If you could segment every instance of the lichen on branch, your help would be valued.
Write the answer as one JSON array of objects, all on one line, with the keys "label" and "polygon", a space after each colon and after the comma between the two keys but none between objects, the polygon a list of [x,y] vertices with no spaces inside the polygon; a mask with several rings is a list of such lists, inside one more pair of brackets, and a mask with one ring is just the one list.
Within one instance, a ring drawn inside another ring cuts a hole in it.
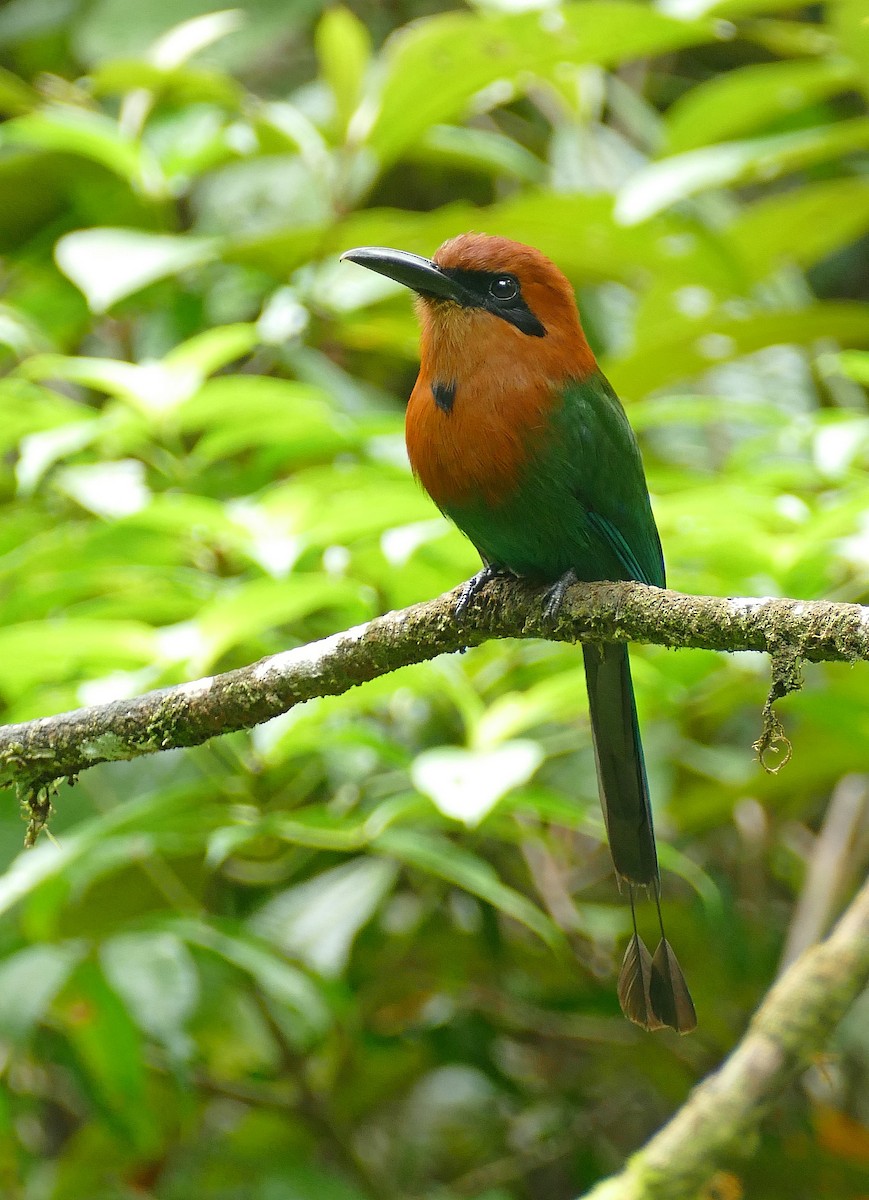
[{"label": "lichen on branch", "polygon": [[774,657],[772,700],[793,688],[783,680],[797,678],[800,661],[869,659],[869,609],[852,604],[770,598],[723,598],[688,595],[635,583],[580,583],[570,588],[557,619],[547,623],[540,604],[542,591],[517,582],[495,580],[482,591],[460,622],[454,616],[457,591],[380,617],[317,642],[282,652],[240,669],[137,696],[0,728],[0,785],[16,785],[20,795],[32,798],[31,820],[44,820],[48,793],[56,780],[72,777],[99,763],[129,759],[167,749],[195,746],[218,735],[255,726],[313,697],[341,694],[352,687],[405,666],[496,638],[541,637],[562,641],[627,641],[723,651],[766,651]]}]

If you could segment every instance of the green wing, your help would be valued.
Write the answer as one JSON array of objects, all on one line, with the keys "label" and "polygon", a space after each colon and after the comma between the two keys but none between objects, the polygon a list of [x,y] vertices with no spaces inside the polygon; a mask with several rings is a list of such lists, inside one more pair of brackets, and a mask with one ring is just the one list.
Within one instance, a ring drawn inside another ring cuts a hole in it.
[{"label": "green wing", "polygon": [[663,587],[665,577],[661,546],[650,505],[639,449],[621,404],[605,379],[599,375],[570,385],[557,397],[513,491],[505,500],[493,506],[482,500],[444,507],[444,511],[473,542],[485,562],[525,576],[554,580],[571,570],[582,580],[633,579]]},{"label": "green wing", "polygon": [[598,374],[591,378],[571,385],[565,390],[562,408],[557,418],[559,440],[564,447],[559,459],[572,476],[572,492],[578,505],[577,520],[583,527],[581,536],[588,537],[592,555],[596,545],[604,558],[616,558],[624,577],[659,586],[665,586],[665,570],[660,540],[651,509],[642,461],[636,439],[620,401],[606,379]]}]

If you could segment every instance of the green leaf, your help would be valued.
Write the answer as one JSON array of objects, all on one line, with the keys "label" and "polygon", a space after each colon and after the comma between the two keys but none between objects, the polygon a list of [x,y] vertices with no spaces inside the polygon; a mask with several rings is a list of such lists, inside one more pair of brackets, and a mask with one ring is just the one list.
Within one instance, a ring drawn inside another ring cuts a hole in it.
[{"label": "green leaf", "polygon": [[533,931],[548,945],[554,949],[563,946],[563,936],[557,926],[534,904],[520,893],[502,882],[491,865],[470,851],[460,848],[447,839],[415,829],[388,829],[374,840],[373,849],[414,868],[442,879],[473,894]]},{"label": "green leaf", "polygon": [[86,962],[79,966],[67,989],[62,1016],[64,1031],[91,1085],[91,1098],[102,1108],[105,1119],[140,1151],[153,1148],[156,1137],[156,1113],[145,1101],[146,1075],[142,1039],[127,1010],[94,963]]},{"label": "green leaf", "polygon": [[105,420],[90,413],[81,405],[72,423],[60,424],[28,435],[22,439],[15,474],[19,493],[25,496],[32,494],[49,469],[60,460],[75,453],[96,441],[106,428]]},{"label": "green leaf", "polygon": [[827,9],[827,19],[838,36],[843,52],[848,54],[853,60],[857,69],[856,82],[869,94],[869,24],[865,0],[832,0]]},{"label": "green leaf", "polygon": [[748,66],[716,75],[685,93],[666,113],[665,124],[668,151],[678,153],[744,134],[811,104],[816,100],[849,89],[856,82],[858,73],[855,64],[845,59],[819,60],[811,59],[806,61],[780,62]]},{"label": "green leaf", "polygon": [[[51,894],[50,913],[43,913],[40,931],[46,936],[53,932],[58,908],[62,908],[70,888],[81,895],[95,880],[149,856],[161,843],[163,835],[177,848],[202,848],[213,827],[214,811],[195,791],[179,789],[164,781],[156,789],[148,790],[100,815],[81,822],[58,843],[44,841],[33,849],[21,851],[0,878],[0,914],[7,912],[20,902],[42,903],[46,895]],[[82,746],[85,756],[91,754],[112,758],[113,735],[104,735],[92,743],[85,741]]]},{"label": "green leaf", "polygon": [[103,114],[77,108],[53,106],[7,121],[0,129],[0,147],[19,145],[34,147],[51,152],[78,155],[98,163],[126,181],[137,191],[153,201],[166,197],[166,184],[156,160],[145,146],[124,135],[117,123]]},{"label": "green leaf", "polygon": [[162,361],[168,369],[196,373],[203,377],[208,376],[252,352],[259,343],[258,327],[253,323],[238,322],[230,325],[221,325],[208,329],[181,343],[167,352]]},{"label": "green leaf", "polygon": [[[311,254],[336,254],[355,245],[389,244],[430,256],[442,241],[456,234],[457,230],[484,228],[489,234],[506,236],[541,248],[573,279],[597,281],[619,279],[636,285],[649,271],[681,279],[690,274],[731,289],[742,286],[743,272],[722,254],[719,241],[696,224],[675,214],[662,215],[640,227],[625,227],[614,217],[612,197],[602,195],[559,195],[542,189],[528,191],[485,209],[457,201],[428,213],[391,209],[369,209],[352,214],[333,227],[301,237],[295,230],[232,242],[224,256],[283,277]],[[344,264],[342,270],[354,269],[352,264]]]},{"label": "green leaf", "polygon": [[546,11],[505,14],[445,13],[417,22],[392,37],[386,47],[386,71],[372,128],[364,139],[383,165],[394,160],[430,126],[462,116],[477,93],[497,82],[500,88],[485,107],[511,99],[520,79],[532,73],[544,75],[562,62],[613,64],[715,39],[712,23],[671,18],[645,5],[615,0],[590,0],[586,3]]},{"label": "green leaf", "polygon": [[784,312],[753,311],[740,318],[719,316],[687,330],[682,329],[667,339],[660,335],[653,344],[639,346],[632,356],[604,363],[605,372],[620,395],[629,399],[644,395],[660,387],[695,377],[716,365],[771,345],[784,344],[813,344],[820,339],[829,338],[853,345],[869,344],[869,304],[827,301],[815,303],[794,311]]},{"label": "green leaf", "polygon": [[528,782],[543,760],[543,751],[538,743],[530,741],[512,741],[484,750],[467,750],[460,747],[442,747],[424,751],[414,761],[411,774],[414,786],[424,794],[430,797],[440,812],[472,828],[478,825],[509,791]]},{"label": "green leaf", "polygon": [[178,105],[213,104],[235,112],[243,105],[244,91],[236,81],[216,71],[187,66],[169,69],[135,59],[113,59],[97,67],[89,76],[91,90],[95,96],[111,96],[128,94],[134,89],[142,89],[151,92],[162,101]]},{"label": "green leaf", "polygon": [[426,131],[414,145],[408,148],[405,156],[407,160],[423,164],[446,165],[539,184],[545,177],[546,169],[543,162],[513,139],[490,130],[450,125],[434,125]]},{"label": "green leaf", "polygon": [[288,1010],[295,1023],[294,1032],[299,1043],[307,1045],[321,1038],[331,1025],[331,1015],[320,992],[312,980],[299,968],[288,963],[264,942],[243,931],[236,932],[189,918],[168,921],[166,927],[188,943],[217,955],[238,969],[249,975],[266,996]]},{"label": "green leaf", "polygon": [[785,174],[869,147],[869,117],[855,117],[850,120],[769,137],[725,143],[688,152],[652,163],[636,172],[620,191],[616,206],[616,217],[627,225],[636,224],[665,209],[702,191],[747,182],[768,182]]},{"label": "green leaf", "polygon": [[807,268],[835,250],[856,240],[869,229],[869,180],[858,176],[805,184],[784,193],[764,197],[742,208],[726,231],[727,241],[735,247],[757,280],[781,266],[796,263]]},{"label": "green leaf", "polygon": [[[114,359],[45,354],[34,355],[19,364],[18,374],[33,380],[65,380],[125,400],[147,416],[161,415],[178,408],[201,388],[206,376],[251,352],[258,343],[257,327],[252,324],[239,324],[215,327],[196,336],[170,350],[161,360],[134,364]],[[88,410],[82,409],[83,415],[89,415]]]},{"label": "green leaf", "polygon": [[85,943],[74,941],[55,944],[37,944],[18,951],[0,962],[0,1037],[16,1043],[22,1043],[33,1028],[40,1022],[48,1008],[85,952]]},{"label": "green leaf", "polygon": [[[290,5],[283,0],[252,0],[215,12],[221,0],[174,0],[170,5],[164,0],[138,0],[133,12],[129,0],[94,0],[84,10],[80,10],[71,31],[72,50],[78,60],[89,66],[111,58],[141,56],[145,46],[152,55],[154,45],[167,44],[171,49],[179,26],[185,36],[178,41],[181,53],[203,44],[202,34],[193,39],[179,23],[191,22],[194,32],[202,28],[198,21],[211,18],[213,23],[204,25],[206,30],[217,29],[221,41],[212,41],[202,53],[209,63],[217,63],[224,69],[257,75],[277,46],[301,39],[302,30],[321,7],[319,0],[294,0]],[[242,22],[231,33],[227,26],[239,12]]]},{"label": "green leaf", "polygon": [[58,266],[85,296],[92,311],[96,313],[105,312],[117,302],[156,281],[211,261],[215,256],[218,244],[214,239],[154,234],[132,229],[110,228],[97,228],[73,232],[61,238],[54,249]]},{"label": "green leaf", "polygon": [[747,42],[758,44],[774,55],[782,57],[837,54],[840,50],[836,38],[822,26],[814,23],[796,20],[762,18],[744,23],[741,30],[742,36]]},{"label": "green leaf", "polygon": [[142,1031],[164,1045],[172,1056],[180,1060],[190,1057],[192,1045],[185,1028],[196,1007],[199,996],[199,983],[196,968],[184,943],[168,931],[144,931],[118,934],[104,942],[100,951],[100,959],[106,978],[125,1003],[128,1010]]},{"label": "green leaf", "polygon": [[45,340],[37,326],[23,315],[7,306],[0,305],[0,345],[5,345],[14,355],[21,357],[38,350],[45,344]]},{"label": "green leaf", "polygon": [[84,422],[91,420],[91,412],[81,404],[47,388],[40,387],[24,379],[8,376],[0,380],[0,451],[8,451],[14,447],[25,437],[61,426],[73,426],[80,420]]},{"label": "green leaf", "polygon": [[191,57],[241,28],[245,22],[245,14],[241,9],[232,8],[208,13],[182,21],[170,28],[153,43],[148,52],[148,58],[162,69],[175,69],[187,62]]},{"label": "green leaf", "polygon": [[254,375],[236,375],[217,378],[206,384],[177,410],[178,427],[186,432],[203,431],[196,447],[196,456],[208,462],[222,460],[243,450],[261,448],[278,451],[285,465],[308,458],[329,456],[359,443],[363,434],[332,409],[321,390],[296,382]]},{"label": "green leaf", "polygon": [[253,931],[279,947],[290,957],[298,958],[327,978],[337,978],[345,972],[356,936],[370,920],[394,885],[397,871],[394,865],[380,858],[354,858],[333,869],[321,872],[310,880],[278,893],[256,912],[249,922]]},{"label": "green leaf", "polygon": [[8,697],[20,695],[37,683],[100,674],[106,670],[142,666],[153,660],[156,650],[155,632],[143,623],[90,620],[84,617],[68,617],[26,622],[0,629],[0,686]]},{"label": "green leaf", "polygon": [[845,352],[833,356],[836,367],[853,380],[865,384],[869,384],[869,353],[856,351]]},{"label": "green leaf", "polygon": [[40,101],[39,94],[12,72],[4,68],[0,68],[0,112],[8,116],[16,116],[30,111],[38,105]]},{"label": "green leaf", "polygon": [[[567,721],[574,718],[583,692],[583,685],[578,671],[564,670],[533,682],[521,690],[508,691],[492,699],[474,726],[474,739],[476,744],[486,746],[497,745],[504,741],[530,731],[552,721]],[[638,428],[637,414],[631,413],[632,423]],[[648,407],[643,405],[641,412],[645,415]]]},{"label": "green leaf", "polygon": [[278,626],[289,625],[322,609],[338,608],[340,615],[335,624],[356,623],[373,615],[368,607],[362,603],[358,585],[354,582],[311,573],[279,579],[260,579],[225,588],[220,595],[201,610],[195,622],[197,653],[195,667],[196,671],[207,671],[229,649]]},{"label": "green leaf", "polygon": [[71,498],[84,508],[100,517],[115,519],[136,513],[148,504],[151,494],[145,482],[145,467],[138,459],[125,459],[120,461],[91,463],[64,467],[56,472],[53,482],[57,489]]},{"label": "green leaf", "polygon": [[315,34],[315,46],[321,73],[332,92],[335,101],[338,129],[343,137],[350,119],[361,98],[363,81],[371,56],[371,40],[367,28],[349,8],[339,4],[326,8],[317,26]]}]

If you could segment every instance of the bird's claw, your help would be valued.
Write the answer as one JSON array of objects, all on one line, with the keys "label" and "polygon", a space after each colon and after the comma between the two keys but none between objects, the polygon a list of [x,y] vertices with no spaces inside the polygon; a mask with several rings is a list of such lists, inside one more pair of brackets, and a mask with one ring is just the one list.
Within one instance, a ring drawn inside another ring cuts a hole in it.
[{"label": "bird's claw", "polygon": [[555,621],[562,607],[567,591],[578,580],[574,570],[568,570],[548,589],[543,598],[543,618],[546,623],[551,623]]},{"label": "bird's claw", "polygon": [[457,620],[463,618],[470,605],[487,583],[493,580],[504,576],[506,572],[494,566],[486,565],[472,577],[463,584],[454,611]]}]

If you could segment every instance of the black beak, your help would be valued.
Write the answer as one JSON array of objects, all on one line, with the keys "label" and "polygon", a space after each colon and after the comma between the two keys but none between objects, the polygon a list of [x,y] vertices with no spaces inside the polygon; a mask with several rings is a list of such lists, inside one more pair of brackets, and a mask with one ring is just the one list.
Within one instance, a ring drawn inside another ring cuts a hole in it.
[{"label": "black beak", "polygon": [[411,289],[421,295],[453,301],[460,304],[468,304],[472,299],[464,287],[430,260],[408,252],[381,247],[362,247],[346,251],[341,256],[341,260],[348,260],[385,276]]}]

